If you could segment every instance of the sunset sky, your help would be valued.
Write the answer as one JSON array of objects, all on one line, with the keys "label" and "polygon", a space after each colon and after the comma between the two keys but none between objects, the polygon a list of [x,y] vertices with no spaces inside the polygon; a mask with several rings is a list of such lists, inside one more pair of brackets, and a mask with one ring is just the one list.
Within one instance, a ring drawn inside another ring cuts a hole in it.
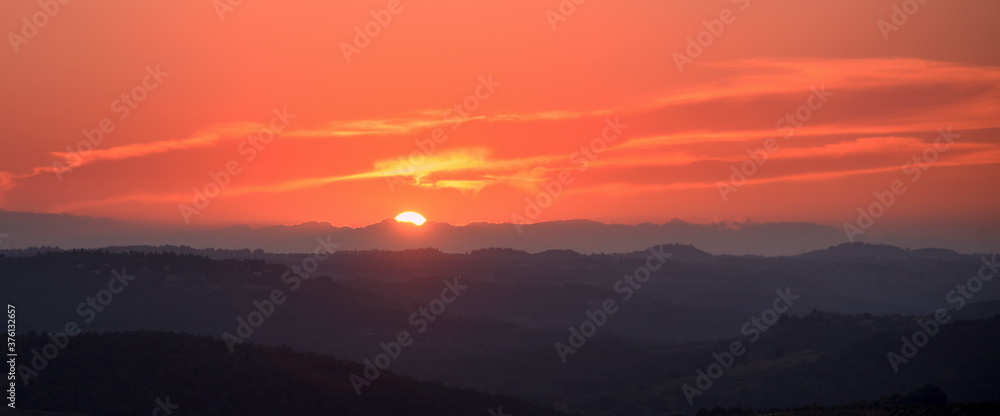
[{"label": "sunset sky", "polygon": [[[189,227],[284,224],[318,221],[358,227],[413,210],[438,223],[508,222],[562,176],[569,184],[531,222],[582,218],[605,222],[728,221],[806,221],[840,227],[898,180],[906,187],[874,227],[949,227],[997,232],[1000,170],[1000,28],[1000,1],[928,1],[911,15],[892,7],[917,2],[856,0],[842,1],[587,1],[571,10],[555,0],[457,1],[244,1],[230,8],[222,1],[53,2],[57,11],[50,18],[36,1],[7,1],[0,4],[0,23],[8,41],[0,51],[0,123],[5,127],[0,162],[0,209],[87,215]],[[720,186],[773,137],[777,147],[747,180],[723,198]],[[212,174],[228,184],[200,210],[195,190],[213,192]],[[917,174],[902,167],[925,154],[937,157]],[[614,119],[625,126],[613,140],[598,139]],[[103,127],[103,139],[92,145],[85,134]],[[950,127],[953,143],[934,141]],[[575,155],[595,143],[604,152]],[[377,35],[366,40],[355,32],[367,28]],[[693,47],[701,31],[708,46]],[[184,216],[183,203],[198,211]]]}]

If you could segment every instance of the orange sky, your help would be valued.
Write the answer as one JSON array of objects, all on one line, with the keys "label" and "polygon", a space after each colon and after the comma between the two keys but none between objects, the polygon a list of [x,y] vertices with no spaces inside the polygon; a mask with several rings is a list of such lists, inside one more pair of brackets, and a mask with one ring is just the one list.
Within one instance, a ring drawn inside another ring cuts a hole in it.
[{"label": "orange sky", "polygon": [[[460,224],[474,221],[507,222],[561,174],[573,181],[534,221],[583,218],[606,222],[664,222],[676,217],[691,222],[751,218],[755,221],[807,221],[840,226],[898,179],[908,186],[878,225],[957,224],[974,228],[999,225],[996,181],[1000,174],[1000,56],[997,52],[999,1],[928,1],[885,39],[876,22],[891,19],[894,1],[588,1],[551,26],[557,1],[349,1],[245,1],[231,10],[217,10],[210,1],[148,2],[69,2],[35,29],[23,27],[42,9],[36,1],[2,2],[0,21],[9,41],[0,50],[0,121],[4,128],[0,158],[0,207],[6,210],[79,214],[192,226],[326,222],[359,227],[413,209],[431,220]],[[772,136],[781,147],[724,201],[717,186]],[[732,19],[702,52],[679,71],[674,57],[727,8]],[[939,127],[960,135],[916,181],[901,166],[934,145]],[[228,165],[238,172],[206,207],[184,217],[181,207]],[[616,118],[628,126],[584,167],[577,152]],[[776,122],[810,102],[815,87],[831,93],[788,138]],[[371,11],[391,21],[346,60],[343,43],[353,43],[356,28],[374,25]],[[101,128],[102,118],[109,132],[91,151],[67,153],[67,147],[88,149],[83,132]],[[78,166],[58,174],[52,163],[66,163],[69,156]],[[416,151],[424,153],[403,165],[398,161]],[[460,117],[455,105],[477,107]],[[132,109],[120,96],[131,93],[136,99]],[[285,123],[274,115],[283,111],[292,114]],[[263,128],[270,143],[256,141]],[[398,13],[377,13],[391,5]]]}]

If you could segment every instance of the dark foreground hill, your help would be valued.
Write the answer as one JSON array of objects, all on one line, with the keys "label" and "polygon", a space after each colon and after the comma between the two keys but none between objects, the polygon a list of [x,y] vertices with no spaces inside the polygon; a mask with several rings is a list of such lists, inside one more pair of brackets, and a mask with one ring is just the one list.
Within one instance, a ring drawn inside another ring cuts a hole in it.
[{"label": "dark foreground hill", "polygon": [[[349,381],[350,374],[362,374],[362,365],[321,355],[293,351],[289,348],[243,345],[230,354],[222,340],[177,333],[147,332],[81,334],[33,379],[18,388],[19,408],[106,416],[150,414],[161,403],[170,405],[174,414],[215,416],[238,415],[486,415],[492,410],[512,415],[557,415],[564,414],[507,397],[445,387],[437,383],[423,382],[385,372],[358,395]],[[18,339],[21,351],[40,350],[49,341],[47,337],[29,334]]]},{"label": "dark foreground hill", "polygon": [[[285,347],[241,346],[231,355],[220,340],[178,333],[152,332],[81,334],[27,384],[19,387],[19,410],[2,413],[18,416],[105,416],[145,414],[165,405],[176,415],[507,415],[569,415],[504,396],[443,387],[439,383],[421,382],[386,372],[358,397],[348,381],[348,376],[362,371],[361,365],[322,355],[297,352]],[[788,366],[764,359],[765,365],[754,365],[751,371],[740,370],[744,391],[758,398],[758,411],[747,408],[702,406],[682,412],[699,416],[749,416],[754,415],[799,416],[839,415],[892,416],[994,416],[1000,409],[1000,403],[958,403],[939,385],[925,385],[905,393],[845,405],[809,406],[772,410],[775,404],[787,401],[778,396],[799,396],[817,386],[826,391],[844,391],[854,389],[882,390],[870,385],[890,381],[877,375],[866,385],[857,378],[841,379],[843,370],[823,370],[824,365]],[[588,414],[617,415],[676,415],[681,413],[658,410],[653,396],[671,397],[654,382],[651,387],[613,398],[595,394],[596,403]],[[50,339],[33,333],[17,338],[22,349],[41,349]],[[865,364],[846,356],[829,356],[843,363]],[[719,385],[718,396],[741,394]],[[650,365],[648,379],[657,379],[657,365]],[[969,383],[964,387],[948,389],[960,396]],[[991,384],[995,388],[995,379],[970,381]],[[964,323],[968,330],[982,330],[971,323]],[[954,348],[962,336],[942,349]],[[877,364],[868,369],[877,374]],[[651,390],[660,390],[658,394],[650,395]],[[769,389],[783,390],[777,394]]]},{"label": "dark foreground hill", "polygon": [[[596,415],[649,415],[694,414],[702,407],[786,408],[816,404],[833,406],[905,393],[928,384],[939,386],[951,402],[1000,401],[1000,356],[995,352],[1000,333],[997,278],[984,282],[964,309],[952,293],[993,257],[957,255],[940,258],[911,257],[906,250],[872,247],[874,255],[856,255],[864,246],[843,247],[822,255],[771,258],[711,256],[686,246],[666,245],[637,253],[585,255],[563,250],[531,254],[502,248],[450,255],[433,250],[338,252],[310,270],[303,254],[274,263],[258,259],[218,260],[198,255],[161,252],[57,251],[0,258],[0,300],[17,306],[17,331],[61,331],[71,322],[87,333],[155,330],[223,337],[262,312],[269,316],[248,335],[251,344],[282,345],[359,362],[381,353],[379,345],[406,331],[415,341],[390,367],[394,373],[477,391],[505,394],[531,403]],[[135,352],[96,354],[103,365],[68,369],[72,381],[39,397],[28,385],[22,404],[94,401],[88,377],[95,375],[129,386],[159,375],[159,367],[138,373],[109,366]],[[353,395],[346,373],[328,380],[310,375],[323,365],[298,365],[288,374],[274,373],[272,363],[258,369],[281,390],[292,384],[313,392],[340,391],[326,406]],[[217,404],[271,396],[226,390],[228,376],[215,380],[220,365],[233,359],[224,345],[213,341],[220,351],[200,358],[198,370],[174,376],[181,380],[196,375],[194,389],[226,394]],[[886,357],[940,307],[954,318],[896,374]],[[742,340],[748,350],[703,393],[686,400],[684,385],[691,385],[734,340]],[[616,287],[660,249],[674,254],[628,300]],[[587,320],[606,322],[575,353],[563,357],[554,343],[581,344],[569,327],[582,329]],[[776,323],[756,341],[748,326],[752,320],[767,321],[767,312],[785,295],[796,298],[787,310],[769,312]],[[160,360],[157,354],[170,353],[169,363],[194,354],[167,349],[143,353],[144,360]],[[599,319],[592,314],[609,298],[618,302],[618,312]],[[176,393],[156,387],[139,392],[142,403]],[[386,393],[387,403],[407,403],[413,391]],[[255,380],[253,371],[237,365],[239,383]],[[310,399],[295,395],[298,388],[274,397],[311,403]],[[259,306],[277,293],[283,300],[269,306]],[[312,276],[308,279],[291,278],[296,268]],[[31,359],[30,347],[21,347],[22,361]],[[198,376],[212,381],[206,389]],[[424,308],[437,318],[418,314]],[[75,337],[67,355],[79,345]]]}]

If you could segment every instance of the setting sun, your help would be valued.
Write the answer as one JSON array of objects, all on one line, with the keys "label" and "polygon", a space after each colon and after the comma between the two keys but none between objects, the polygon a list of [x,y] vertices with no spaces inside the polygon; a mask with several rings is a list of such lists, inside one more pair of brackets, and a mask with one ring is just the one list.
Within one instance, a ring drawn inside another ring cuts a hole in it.
[{"label": "setting sun", "polygon": [[394,219],[398,222],[409,222],[419,226],[425,223],[426,221],[425,217],[418,213],[410,211],[398,214]]}]

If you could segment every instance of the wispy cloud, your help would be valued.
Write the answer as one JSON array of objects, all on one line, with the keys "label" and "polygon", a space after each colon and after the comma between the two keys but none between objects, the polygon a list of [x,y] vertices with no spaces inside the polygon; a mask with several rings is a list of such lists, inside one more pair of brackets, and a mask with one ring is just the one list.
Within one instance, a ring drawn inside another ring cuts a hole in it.
[{"label": "wispy cloud", "polygon": [[[786,161],[815,158],[845,158],[867,155],[907,156],[926,147],[936,128],[951,124],[957,131],[1000,129],[1000,68],[971,66],[911,59],[758,59],[704,64],[730,76],[680,89],[658,91],[624,104],[586,110],[500,111],[462,119],[444,117],[443,111],[421,110],[399,117],[332,121],[319,127],[283,131],[281,137],[314,140],[329,139],[352,140],[367,136],[378,139],[409,138],[433,128],[443,128],[461,123],[509,123],[531,135],[533,122],[570,121],[616,114],[648,117],[661,111],[710,102],[740,101],[740,106],[752,107],[757,100],[780,100],[794,109],[810,86],[820,84],[860,103],[886,95],[885,91],[910,91],[921,96],[920,104],[893,103],[897,107],[829,110],[837,116],[807,124],[795,130],[794,141],[781,141],[782,130],[750,128],[723,120],[704,120],[695,128],[680,129],[668,122],[645,128],[643,134],[618,141],[589,166],[594,170],[692,166],[699,163],[745,161],[744,149],[776,136],[783,148],[771,158]],[[273,182],[229,187],[222,197],[285,192],[321,187],[340,182],[391,179],[403,186],[476,193],[495,186],[507,186],[523,192],[537,192],[540,182],[553,179],[559,170],[575,168],[570,160],[571,145],[564,154],[548,150],[545,154],[521,152],[527,156],[498,158],[494,147],[483,146],[442,148],[418,161],[389,157],[373,160],[371,169],[326,176],[278,178]],[[253,133],[265,126],[258,123],[236,123],[217,126],[186,137],[96,149],[81,160],[79,166],[173,152],[193,152]],[[575,187],[571,192],[606,193],[610,195],[683,189],[711,189],[717,181],[700,170],[684,180],[663,179],[656,183],[602,179],[598,176],[587,186]],[[845,168],[828,172],[809,164],[798,164],[793,171],[754,176],[748,183],[824,181],[846,176],[884,172],[900,168],[896,162],[883,165]],[[134,192],[102,199],[66,201],[57,208],[65,211],[129,203],[180,203],[190,198],[189,192]],[[947,160],[938,163],[943,166],[967,166],[1000,163],[1000,149],[996,143],[955,142]],[[39,166],[24,174],[0,171],[0,189],[13,190],[18,180],[52,171],[52,166]],[[70,156],[63,152],[49,153],[60,159]]]}]

